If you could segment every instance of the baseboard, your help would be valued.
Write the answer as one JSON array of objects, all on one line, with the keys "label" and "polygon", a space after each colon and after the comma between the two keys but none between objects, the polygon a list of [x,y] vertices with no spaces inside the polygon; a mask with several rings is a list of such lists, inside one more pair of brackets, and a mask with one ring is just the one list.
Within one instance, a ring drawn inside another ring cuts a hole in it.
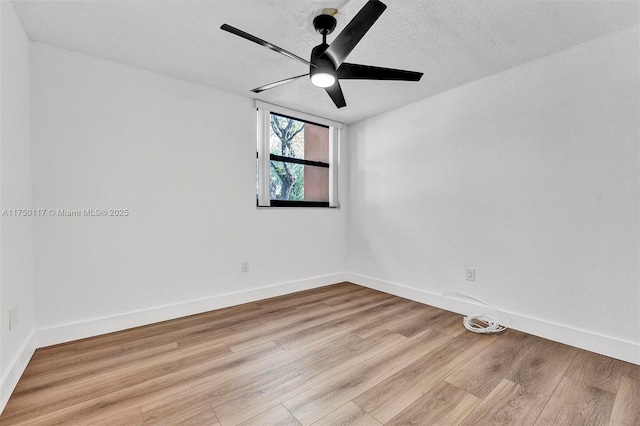
[{"label": "baseboard", "polygon": [[[510,327],[517,330],[548,339],[635,364],[640,365],[640,344],[597,334],[587,331],[521,315],[511,312],[504,311],[510,322]],[[346,273],[346,280],[352,283],[437,307],[458,313],[468,315],[483,312],[478,310],[479,305],[447,297],[434,293],[354,273]]]},{"label": "baseboard", "polygon": [[19,380],[26,368],[37,347],[36,340],[36,335],[35,331],[32,331],[24,342],[18,353],[9,364],[10,366],[2,377],[0,383],[0,414],[3,411],[9,399]]},{"label": "baseboard", "polygon": [[347,273],[337,273],[312,278],[220,295],[209,298],[153,308],[144,310],[68,324],[60,325],[37,330],[37,340],[38,348],[127,329],[159,322],[259,300],[338,283],[346,280]]}]

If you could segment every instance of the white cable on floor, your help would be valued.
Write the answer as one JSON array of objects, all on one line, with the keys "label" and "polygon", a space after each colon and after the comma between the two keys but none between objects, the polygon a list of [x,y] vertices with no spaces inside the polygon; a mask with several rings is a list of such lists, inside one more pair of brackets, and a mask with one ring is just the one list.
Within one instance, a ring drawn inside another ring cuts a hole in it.
[{"label": "white cable on floor", "polygon": [[[489,314],[476,314],[463,317],[463,324],[468,331],[485,334],[492,333],[498,333],[507,329],[506,325],[501,325],[497,316]],[[479,299],[459,293],[451,292],[441,294],[446,297],[463,298],[470,299],[491,308],[501,315],[504,320],[504,322],[510,325],[509,319],[501,311],[489,304]]]}]

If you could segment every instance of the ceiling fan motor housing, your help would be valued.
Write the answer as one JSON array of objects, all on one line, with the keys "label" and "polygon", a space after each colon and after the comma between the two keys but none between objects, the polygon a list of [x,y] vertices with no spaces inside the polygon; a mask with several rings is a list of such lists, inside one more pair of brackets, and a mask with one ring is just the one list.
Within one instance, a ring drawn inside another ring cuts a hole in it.
[{"label": "ceiling fan motor housing", "polygon": [[327,14],[322,14],[315,17],[313,21],[313,25],[317,32],[325,36],[332,33],[335,28],[337,23],[336,19],[332,16]]},{"label": "ceiling fan motor housing", "polygon": [[332,61],[328,57],[324,55],[325,50],[328,48],[328,44],[322,42],[322,44],[315,46],[312,50],[310,61],[314,66],[310,66],[310,71],[309,73],[313,83],[315,75],[322,74],[328,74],[336,78],[336,69]]}]

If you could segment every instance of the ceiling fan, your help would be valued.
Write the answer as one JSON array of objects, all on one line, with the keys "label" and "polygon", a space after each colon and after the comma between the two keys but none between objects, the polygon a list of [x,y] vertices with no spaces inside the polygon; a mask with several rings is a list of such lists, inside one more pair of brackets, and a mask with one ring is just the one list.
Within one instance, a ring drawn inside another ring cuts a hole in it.
[{"label": "ceiling fan", "polygon": [[315,17],[313,21],[314,28],[323,36],[322,43],[312,49],[310,60],[308,61],[275,45],[229,25],[223,24],[220,28],[225,31],[229,32],[301,62],[309,66],[309,73],[296,76],[262,86],[251,91],[257,93],[291,82],[299,78],[309,76],[312,84],[318,87],[324,88],[338,109],[347,105],[340,85],[339,80],[348,79],[419,81],[424,73],[343,62],[367,32],[386,9],[386,5],[378,0],[369,0],[364,6],[333,41],[329,46],[326,42],[326,37],[333,32],[336,26],[336,20],[331,14],[322,14]]}]

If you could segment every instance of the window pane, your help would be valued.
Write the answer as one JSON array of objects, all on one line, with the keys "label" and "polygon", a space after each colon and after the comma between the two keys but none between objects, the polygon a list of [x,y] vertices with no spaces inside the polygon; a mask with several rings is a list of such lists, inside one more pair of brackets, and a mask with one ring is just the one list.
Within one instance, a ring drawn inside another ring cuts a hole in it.
[{"label": "window pane", "polygon": [[270,119],[270,153],[283,156],[304,159],[304,131],[305,123],[291,118],[285,117],[275,114],[271,114]]},{"label": "window pane", "polygon": [[312,161],[318,161],[320,162],[329,163],[329,128],[312,124],[306,123],[304,133],[304,159]]},{"label": "window pane", "polygon": [[276,161],[271,161],[270,176],[270,199],[304,201],[304,166],[300,164],[289,163]]},{"label": "window pane", "polygon": [[325,167],[319,167],[276,161],[271,161],[270,180],[270,198],[276,200],[305,201],[318,201],[329,202],[329,169]]},{"label": "window pane", "polygon": [[329,128],[270,113],[270,153],[276,155],[329,163]]},{"label": "window pane", "polygon": [[304,166],[304,201],[318,201],[329,202],[329,168],[312,166]]}]

